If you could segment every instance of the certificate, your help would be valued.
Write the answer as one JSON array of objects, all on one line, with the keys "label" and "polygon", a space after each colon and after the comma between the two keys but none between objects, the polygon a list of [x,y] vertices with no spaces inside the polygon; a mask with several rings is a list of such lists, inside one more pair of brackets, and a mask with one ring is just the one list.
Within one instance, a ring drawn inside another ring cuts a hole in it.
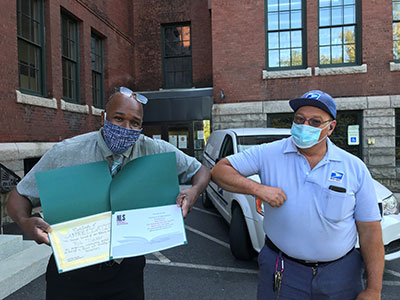
[{"label": "certificate", "polygon": [[157,251],[159,251],[187,243],[182,213],[180,208],[175,204],[170,205],[114,212],[112,215],[111,236],[111,258],[113,259],[143,255]]},{"label": "certificate", "polygon": [[52,247],[59,273],[107,261],[109,260],[110,232],[111,211],[99,214],[52,225],[52,231],[49,235],[49,239]]}]

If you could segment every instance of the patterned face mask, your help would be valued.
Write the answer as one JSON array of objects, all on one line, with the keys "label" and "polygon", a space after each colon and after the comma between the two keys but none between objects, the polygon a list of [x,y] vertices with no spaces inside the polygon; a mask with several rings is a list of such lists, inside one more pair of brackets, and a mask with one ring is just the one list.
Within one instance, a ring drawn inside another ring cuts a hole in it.
[{"label": "patterned face mask", "polygon": [[115,154],[121,154],[129,148],[136,143],[143,129],[138,130],[134,129],[128,129],[110,122],[104,118],[103,134],[105,142],[110,150]]}]

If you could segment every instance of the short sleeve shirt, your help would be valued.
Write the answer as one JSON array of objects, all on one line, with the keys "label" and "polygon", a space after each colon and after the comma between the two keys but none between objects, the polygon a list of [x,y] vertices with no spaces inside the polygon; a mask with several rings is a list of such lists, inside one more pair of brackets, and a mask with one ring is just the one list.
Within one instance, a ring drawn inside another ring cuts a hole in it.
[{"label": "short sleeve shirt", "polygon": [[[36,184],[35,173],[38,172],[64,167],[101,161],[106,160],[111,167],[113,154],[106,144],[102,136],[102,129],[96,132],[92,132],[67,139],[53,146],[21,181],[17,186],[17,189],[20,194],[26,197],[36,206],[39,202],[39,195]],[[172,145],[162,140],[154,140],[141,134],[138,141],[131,147],[123,153],[123,166],[130,161],[139,157],[153,154],[169,152],[175,152],[178,174],[180,183],[185,183],[191,180],[192,176],[198,171],[201,165],[196,159],[187,155]]]},{"label": "short sleeve shirt", "polygon": [[[274,187],[280,187],[288,198],[281,207],[276,208],[264,203],[265,214],[263,224],[264,230],[267,235],[277,247],[290,256],[300,259],[318,261],[329,261],[339,258],[344,255],[355,246],[357,238],[357,230],[355,221],[377,221],[381,218],[378,206],[373,180],[365,164],[357,157],[339,148],[327,138],[327,152],[323,159],[312,169],[304,156],[300,153],[290,137],[282,140],[253,147],[243,152],[227,157],[234,168],[244,176],[258,174],[262,184]],[[342,188],[342,192],[334,191],[330,186]]]}]

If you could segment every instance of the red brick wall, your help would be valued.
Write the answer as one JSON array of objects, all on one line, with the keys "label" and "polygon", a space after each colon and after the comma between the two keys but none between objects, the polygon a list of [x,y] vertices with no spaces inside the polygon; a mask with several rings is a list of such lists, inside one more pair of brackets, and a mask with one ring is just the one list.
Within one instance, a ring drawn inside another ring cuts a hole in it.
[{"label": "red brick wall", "polygon": [[[61,26],[60,13],[61,7],[79,20],[80,62],[80,100],[82,104],[92,105],[91,61],[90,52],[91,48],[90,39],[92,29],[105,38],[104,46],[105,66],[105,91],[107,96],[112,87],[121,85],[134,86],[134,68],[133,15],[133,5],[131,0],[115,0],[111,1],[101,0],[53,0],[45,2],[46,50],[46,91],[49,98],[57,98],[59,108],[62,95],[61,34]],[[0,16],[2,23],[0,30],[2,53],[0,57],[0,91],[0,142],[19,142],[58,141],[71,136],[98,129],[100,125],[100,118],[96,116],[65,111],[23,104],[16,103],[16,92],[18,85],[17,29],[16,16],[16,1],[1,1],[0,8]]]},{"label": "red brick wall", "polygon": [[[221,0],[212,2],[213,77],[215,97],[218,103],[230,102],[289,99],[312,89],[320,89],[328,92],[333,96],[360,96],[400,94],[400,72],[390,72],[389,63],[392,59],[392,20],[391,1],[385,1],[377,5],[377,1],[362,1],[361,13],[362,39],[362,63],[367,64],[368,72],[364,74],[338,75],[332,76],[316,76],[301,78],[266,80],[262,80],[262,70],[265,70],[266,61],[265,46],[265,15],[264,0]],[[318,67],[318,1],[307,1],[307,52],[308,67]],[[221,87],[227,97],[221,101],[219,94]]]},{"label": "red brick wall", "polygon": [[208,0],[200,0],[137,0],[134,6],[134,19],[136,51],[135,60],[136,88],[140,90],[157,90],[162,87],[162,53],[161,24],[183,22],[191,21],[193,83],[195,87],[208,87],[212,86],[212,75],[211,34],[211,29],[210,14],[208,8]]}]

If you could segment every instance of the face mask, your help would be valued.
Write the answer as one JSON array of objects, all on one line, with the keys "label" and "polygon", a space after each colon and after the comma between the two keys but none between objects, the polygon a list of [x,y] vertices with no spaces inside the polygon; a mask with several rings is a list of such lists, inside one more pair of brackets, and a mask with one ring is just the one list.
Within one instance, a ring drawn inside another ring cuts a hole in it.
[{"label": "face mask", "polygon": [[115,154],[121,154],[129,148],[136,143],[143,129],[138,130],[132,129],[128,129],[110,122],[104,118],[103,134],[105,142],[110,150]]},{"label": "face mask", "polygon": [[328,123],[328,125],[323,128],[318,128],[303,124],[298,124],[292,123],[291,133],[293,141],[298,148],[304,149],[309,148],[319,143],[324,140],[327,136],[327,135],[319,141],[319,137],[320,135],[322,130],[328,127],[330,123]]}]

